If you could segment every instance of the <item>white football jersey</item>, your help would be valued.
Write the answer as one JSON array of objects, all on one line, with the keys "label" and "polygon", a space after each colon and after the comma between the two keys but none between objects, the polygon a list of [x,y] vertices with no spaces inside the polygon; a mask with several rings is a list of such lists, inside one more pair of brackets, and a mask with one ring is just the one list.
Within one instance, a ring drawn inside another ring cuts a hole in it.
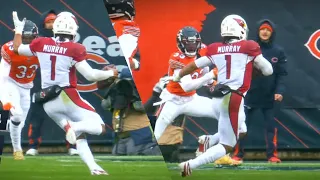
[{"label": "white football jersey", "polygon": [[40,37],[32,41],[30,45],[30,50],[38,57],[40,65],[41,71],[42,88],[46,88],[54,85],[58,85],[61,87],[72,87],[76,88],[77,84],[76,69],[74,65],[78,62],[85,60],[87,55],[85,47],[81,44],[72,42],[58,42],[53,38]]},{"label": "white football jersey", "polygon": [[217,83],[228,85],[230,88],[235,90],[238,89],[243,92],[247,92],[250,87],[252,77],[253,61],[255,57],[261,54],[260,46],[255,42],[251,40],[244,40],[236,42],[227,44],[223,43],[214,43],[208,46],[207,56],[216,66],[218,70],[218,74]]}]

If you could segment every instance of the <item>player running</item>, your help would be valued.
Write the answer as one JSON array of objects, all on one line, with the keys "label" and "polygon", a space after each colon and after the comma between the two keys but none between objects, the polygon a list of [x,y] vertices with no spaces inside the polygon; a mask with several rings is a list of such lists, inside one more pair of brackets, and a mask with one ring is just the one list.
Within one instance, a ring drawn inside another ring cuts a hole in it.
[{"label": "player running", "polygon": [[211,65],[215,65],[218,70],[218,74],[217,85],[214,90],[221,97],[216,97],[212,99],[212,109],[216,112],[218,112],[218,123],[219,143],[211,147],[207,151],[196,158],[179,164],[183,176],[190,176],[193,169],[205,164],[211,163],[232,151],[234,146],[236,145],[239,134],[238,128],[245,120],[245,116],[243,104],[243,98],[250,87],[252,73],[252,69],[255,68],[259,69],[263,75],[267,76],[273,73],[272,65],[262,56],[259,45],[255,42],[251,40],[244,40],[247,34],[246,29],[247,25],[244,19],[237,15],[230,15],[225,17],[221,24],[221,35],[223,39],[223,42],[213,43],[208,46],[207,56],[204,56],[190,63],[179,72],[173,76],[173,81],[178,82],[185,76],[190,74],[199,68],[202,68]]},{"label": "player running", "polygon": [[[35,77],[35,73],[39,65],[37,57],[33,56],[29,57],[15,54],[14,51],[13,42],[11,41],[3,45],[1,49],[1,54],[2,58],[0,63],[1,69],[0,73],[1,83],[3,87],[0,94],[1,100],[4,104],[10,104],[13,106],[10,110],[11,114],[10,121],[10,135],[12,143],[13,149],[13,154],[14,160],[24,160],[23,151],[21,145],[21,133],[23,128],[25,124],[26,117],[30,107],[30,90],[33,86],[33,81]],[[31,20],[26,20],[24,26],[21,27],[22,41],[25,44],[30,44],[33,39],[37,38],[38,34],[38,29],[36,25]]]},{"label": "player running", "polygon": [[[176,82],[170,81],[160,95],[161,102],[157,103],[162,105],[160,114],[156,122],[154,134],[157,140],[159,139],[169,124],[173,122],[176,117],[182,114],[198,117],[212,117],[213,111],[211,107],[212,102],[210,98],[200,96],[196,94],[196,89],[206,84],[212,84],[213,82],[214,75],[213,71],[208,73],[210,67],[202,67],[194,70],[191,75],[182,78],[180,82]],[[197,58],[197,55],[201,49],[202,41],[199,33],[194,27],[187,26],[180,30],[177,35],[177,45],[179,50],[171,55],[169,62],[169,69],[168,75],[171,76],[178,73],[183,67]],[[205,50],[204,46],[202,50]]]},{"label": "player running", "polygon": [[66,12],[58,14],[53,26],[54,37],[50,38],[40,37],[32,41],[30,45],[21,44],[21,40],[22,28],[26,22],[24,18],[21,22],[17,16],[17,12],[13,12],[13,19],[15,27],[15,32],[13,48],[15,52],[21,55],[32,56],[34,55],[38,57],[40,63],[41,69],[42,92],[35,97],[35,100],[43,103],[44,110],[58,125],[66,131],[66,139],[72,144],[76,144],[81,159],[86,163],[90,170],[92,175],[109,175],[95,161],[87,142],[85,134],[100,135],[106,132],[105,126],[103,121],[92,106],[80,96],[76,88],[77,84],[76,69],[89,81],[101,81],[117,75],[118,72],[115,69],[106,71],[92,69],[86,60],[87,53],[85,47],[78,43],[73,42],[78,29],[77,21],[73,14]]}]

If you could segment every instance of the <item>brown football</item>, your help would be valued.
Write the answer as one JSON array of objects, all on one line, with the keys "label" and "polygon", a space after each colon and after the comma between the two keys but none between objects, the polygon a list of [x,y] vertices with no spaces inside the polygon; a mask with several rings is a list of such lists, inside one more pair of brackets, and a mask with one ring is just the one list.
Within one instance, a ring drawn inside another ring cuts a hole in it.
[{"label": "brown football", "polygon": [[[99,81],[97,83],[97,87],[99,90],[107,88],[118,78],[116,77],[111,77],[105,80]],[[116,65],[110,65],[103,67],[102,71],[103,70],[107,71],[108,70],[117,68],[114,66]]]}]

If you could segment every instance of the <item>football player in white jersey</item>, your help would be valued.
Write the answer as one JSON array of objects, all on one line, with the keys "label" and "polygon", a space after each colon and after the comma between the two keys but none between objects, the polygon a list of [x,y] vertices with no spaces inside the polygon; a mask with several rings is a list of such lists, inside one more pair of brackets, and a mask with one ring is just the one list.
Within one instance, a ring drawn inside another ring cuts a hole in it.
[{"label": "football player in white jersey", "polygon": [[221,27],[221,35],[223,39],[223,42],[213,43],[208,46],[207,56],[204,56],[190,63],[185,67],[178,74],[173,76],[173,81],[179,82],[181,78],[191,73],[198,68],[202,68],[213,64],[217,67],[218,71],[217,85],[215,88],[216,97],[213,98],[212,108],[218,112],[218,123],[219,143],[211,147],[204,153],[194,159],[178,164],[182,172],[182,176],[190,176],[193,169],[205,164],[211,163],[232,151],[237,142],[239,135],[239,131],[238,127],[245,121],[245,116],[243,104],[243,98],[250,87],[253,68],[259,69],[261,73],[265,76],[271,75],[273,72],[272,66],[262,55],[259,45],[255,42],[251,40],[245,40],[247,24],[243,18],[237,15],[229,15],[222,20]]},{"label": "football player in white jersey", "polygon": [[13,12],[13,19],[15,27],[15,33],[13,45],[16,53],[23,55],[30,56],[34,55],[38,57],[41,69],[42,92],[35,96],[35,101],[42,102],[44,109],[51,119],[52,119],[62,128],[66,131],[66,139],[72,144],[76,144],[81,159],[86,163],[90,170],[92,175],[108,175],[106,171],[101,168],[95,161],[87,142],[85,134],[100,135],[106,132],[104,123],[100,116],[96,113],[94,108],[88,102],[81,98],[76,88],[77,84],[76,69],[89,81],[101,81],[117,75],[119,73],[114,69],[106,71],[93,69],[86,61],[87,53],[85,47],[81,44],[73,42],[78,29],[76,18],[70,13],[66,13],[58,14],[53,26],[54,38],[41,37],[33,40],[29,46],[21,43],[21,34],[23,26],[25,22],[25,18],[21,21],[18,19],[17,12]]}]

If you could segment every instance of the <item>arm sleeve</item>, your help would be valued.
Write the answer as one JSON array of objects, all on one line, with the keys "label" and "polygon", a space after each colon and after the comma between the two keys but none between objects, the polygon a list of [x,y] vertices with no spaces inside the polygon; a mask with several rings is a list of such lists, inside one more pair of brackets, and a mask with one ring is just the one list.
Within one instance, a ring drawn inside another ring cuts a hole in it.
[{"label": "arm sleeve", "polygon": [[34,56],[35,54],[31,51],[30,46],[31,45],[26,44],[28,45],[22,44],[21,44],[18,49],[18,53],[19,55],[28,56]]},{"label": "arm sleeve", "polygon": [[109,78],[113,76],[114,76],[114,74],[112,70],[104,71],[102,70],[92,69],[90,65],[85,61],[82,61],[75,64],[76,69],[80,72],[78,73],[82,74],[88,81],[101,81]]},{"label": "arm sleeve", "polygon": [[[214,74],[212,73],[208,73],[206,74],[200,78],[194,79],[191,78],[191,75],[183,76],[185,77],[181,78],[180,83],[179,83],[182,89],[186,92],[187,92],[198,89],[199,88],[206,84],[206,83],[214,78]],[[175,73],[179,73],[180,70],[175,70],[174,74]]]},{"label": "arm sleeve", "polygon": [[119,43],[121,47],[121,49],[125,58],[126,58],[128,65],[130,65],[129,62],[132,58],[133,56],[137,51],[138,41],[138,37],[136,37],[130,34],[122,34],[118,39]]},{"label": "arm sleeve", "polygon": [[284,52],[285,51],[281,51],[279,59],[277,63],[276,64],[275,70],[276,80],[276,94],[282,94],[284,93],[286,89],[285,82],[285,78],[288,74],[287,69],[287,58]]},{"label": "arm sleeve", "polygon": [[[0,64],[0,72],[1,76],[0,78],[8,77],[10,72],[10,67],[11,67],[9,63],[2,58]],[[1,82],[3,82],[2,80]]]},{"label": "arm sleeve", "polygon": [[214,64],[213,60],[207,56],[202,56],[204,57],[201,57],[195,60],[195,63],[198,68],[205,68],[203,67],[209,66]]},{"label": "arm sleeve", "polygon": [[273,71],[273,68],[270,62],[264,58],[262,54],[261,54],[257,56],[256,57],[254,61],[254,66],[260,70],[261,70],[262,74],[265,76],[267,76],[272,75]]}]

